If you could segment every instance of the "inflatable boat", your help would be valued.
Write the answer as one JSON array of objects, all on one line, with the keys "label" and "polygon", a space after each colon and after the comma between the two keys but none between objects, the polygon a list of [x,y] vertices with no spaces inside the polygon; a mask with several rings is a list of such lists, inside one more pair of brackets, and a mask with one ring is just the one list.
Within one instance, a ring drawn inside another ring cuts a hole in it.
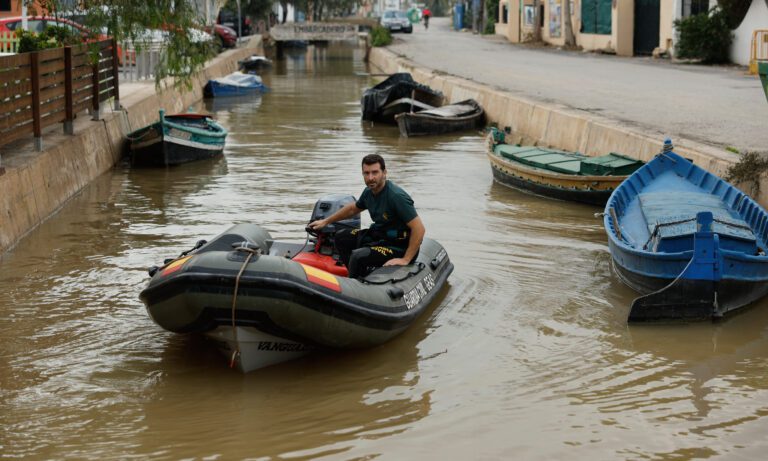
[{"label": "inflatable boat", "polygon": [[[425,237],[414,263],[409,265],[379,267],[363,278],[350,280],[333,247],[333,236],[340,227],[359,227],[361,221],[357,218],[331,224],[300,243],[274,241],[266,230],[254,224],[237,224],[208,242],[200,240],[195,248],[164,264],[150,269],[151,280],[140,296],[154,322],[166,330],[179,333],[202,333],[218,341],[232,360],[230,364],[246,372],[298,357],[316,349],[346,349],[370,347],[384,343],[405,330],[430,305],[454,269],[445,249],[436,241]],[[323,198],[316,203],[311,220],[324,219],[355,198],[337,195]]]}]

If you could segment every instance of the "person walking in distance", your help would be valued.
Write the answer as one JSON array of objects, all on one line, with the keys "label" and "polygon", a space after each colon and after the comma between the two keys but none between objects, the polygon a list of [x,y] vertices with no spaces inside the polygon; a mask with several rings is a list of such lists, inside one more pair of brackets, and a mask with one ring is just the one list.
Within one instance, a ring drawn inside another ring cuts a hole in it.
[{"label": "person walking in distance", "polygon": [[422,15],[424,23],[425,29],[428,29],[428,25],[431,14],[431,12],[427,6],[425,6],[425,7],[422,11]]},{"label": "person walking in distance", "polygon": [[425,228],[414,207],[412,197],[388,178],[384,159],[378,154],[365,155],[362,161],[362,172],[366,187],[358,200],[345,206],[329,217],[309,224],[312,229],[319,230],[335,222],[349,218],[367,209],[370,213],[373,224],[367,229],[343,229],[336,232],[334,239],[340,261],[347,266],[350,278],[364,277],[373,269],[381,266],[402,265],[410,264],[417,256],[425,233]]}]

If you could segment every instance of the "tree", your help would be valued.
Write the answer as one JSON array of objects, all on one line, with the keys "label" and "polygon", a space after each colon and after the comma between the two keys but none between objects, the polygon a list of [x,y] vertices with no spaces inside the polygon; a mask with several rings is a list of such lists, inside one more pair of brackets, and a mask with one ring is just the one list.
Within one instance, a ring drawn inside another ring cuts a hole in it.
[{"label": "tree", "polygon": [[[202,67],[207,60],[214,52],[213,44],[202,31],[204,25],[203,12],[198,10],[198,2],[194,0],[155,0],[147,2],[138,2],[134,0],[83,0],[75,10],[69,10],[61,0],[45,0],[42,5],[51,16],[66,13],[84,15],[84,25],[93,32],[94,36],[103,32],[120,42],[131,42],[138,51],[160,41],[163,49],[163,56],[155,72],[157,85],[166,77],[175,76],[174,85],[191,87],[191,76]],[[70,5],[76,2],[65,2]]]}]

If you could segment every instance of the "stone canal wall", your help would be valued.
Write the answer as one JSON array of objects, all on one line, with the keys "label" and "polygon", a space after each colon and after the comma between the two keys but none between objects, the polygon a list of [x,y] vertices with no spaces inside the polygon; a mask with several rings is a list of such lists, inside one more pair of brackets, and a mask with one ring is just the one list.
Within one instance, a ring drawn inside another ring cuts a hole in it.
[{"label": "stone canal wall", "polygon": [[158,109],[163,108],[169,113],[182,112],[202,98],[202,90],[208,80],[225,75],[237,70],[237,61],[262,51],[261,37],[254,37],[240,48],[222,53],[210,61],[193,80],[191,89],[178,90],[172,88],[156,91],[154,82],[120,84],[120,102],[123,110],[111,111],[102,107],[101,121],[91,121],[87,113],[81,113],[75,123],[75,134],[71,136],[57,133],[44,133],[44,151],[36,153],[26,146],[18,147],[12,155],[3,154],[6,171],[0,177],[0,255],[9,249],[21,238],[53,214],[70,198],[97,177],[111,169],[121,158],[125,148],[125,134],[158,120]]},{"label": "stone canal wall", "polygon": [[[544,146],[580,152],[590,155],[601,155],[612,151],[647,161],[660,152],[664,140],[627,127],[618,122],[590,114],[579,113],[569,108],[535,101],[462,78],[420,66],[384,48],[372,48],[369,54],[369,63],[382,73],[410,72],[415,80],[443,92],[450,103],[470,98],[475,99],[485,109],[489,123],[495,123],[500,127],[510,127],[512,134],[511,142]],[[698,165],[720,176],[725,175],[727,168],[739,160],[739,155],[724,150],[685,139],[673,139],[676,152],[692,160]],[[756,200],[765,207],[768,203],[768,185],[763,177],[761,192]]]}]

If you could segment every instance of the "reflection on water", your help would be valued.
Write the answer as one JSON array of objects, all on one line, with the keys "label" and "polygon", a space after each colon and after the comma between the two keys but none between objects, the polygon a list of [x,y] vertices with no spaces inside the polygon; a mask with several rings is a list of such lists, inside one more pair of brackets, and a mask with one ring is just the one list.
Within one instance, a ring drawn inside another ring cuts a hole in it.
[{"label": "reflection on water", "polygon": [[[634,293],[613,277],[601,220],[594,217],[595,208],[538,198],[493,183],[480,133],[424,138],[400,138],[396,128],[360,122],[359,96],[373,81],[364,76],[361,50],[335,46],[291,51],[263,79],[272,90],[266,94],[201,102],[230,131],[223,159],[161,170],[119,168],[99,178],[0,260],[0,452],[5,457],[52,458],[211,458],[448,459],[757,458],[762,451],[768,406],[768,302],[724,322],[683,326],[627,326],[625,319]],[[205,339],[169,334],[152,323],[136,296],[147,281],[146,269],[237,222],[260,222],[277,238],[301,240],[315,200],[326,193],[361,193],[360,157],[378,151],[387,159],[390,178],[410,192],[431,236],[445,245],[456,267],[442,298],[402,336],[376,349],[312,356],[245,375],[230,370],[221,355]]]}]

